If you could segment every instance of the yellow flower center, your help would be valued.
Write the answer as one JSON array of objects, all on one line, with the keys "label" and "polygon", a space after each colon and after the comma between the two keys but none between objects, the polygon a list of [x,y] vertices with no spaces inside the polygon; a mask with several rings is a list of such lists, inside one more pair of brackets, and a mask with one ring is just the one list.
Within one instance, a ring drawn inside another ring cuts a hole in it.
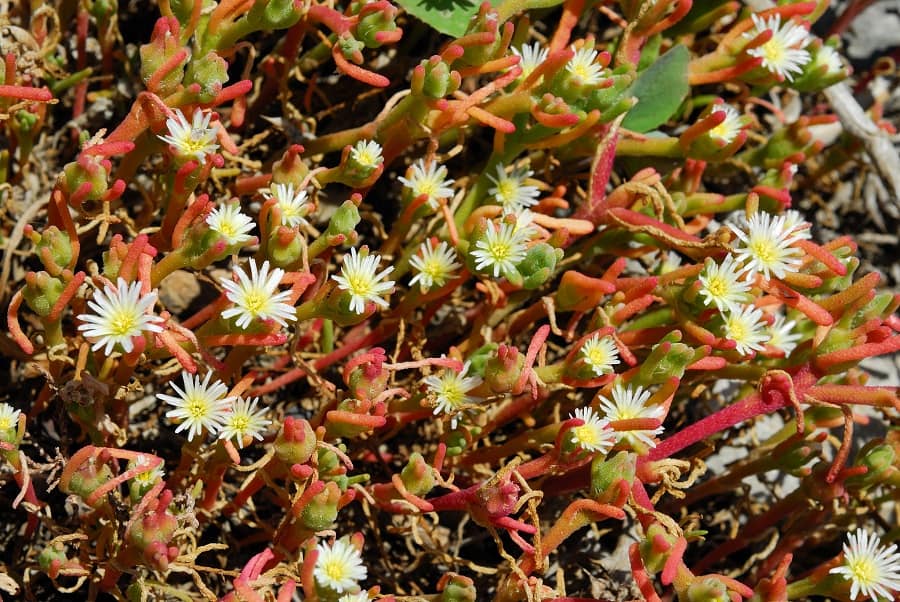
[{"label": "yellow flower center", "polygon": [[848,564],[855,581],[865,584],[869,584],[875,581],[877,573],[877,569],[868,557],[861,557]]},{"label": "yellow flower center", "polygon": [[233,430],[239,433],[242,433],[246,431],[250,425],[250,421],[248,416],[244,415],[236,415],[231,417],[230,421],[230,425]]},{"label": "yellow flower center", "polygon": [[5,431],[13,428],[13,422],[9,418],[5,417],[0,417],[0,431]]},{"label": "yellow flower center", "polygon": [[265,307],[268,302],[268,298],[265,292],[260,290],[255,290],[246,292],[243,299],[243,307],[250,313],[256,315]]},{"label": "yellow flower center", "polygon": [[439,258],[432,257],[425,261],[423,265],[422,272],[429,276],[434,280],[442,279],[446,271],[443,263]]},{"label": "yellow flower center", "polygon": [[765,264],[771,264],[777,259],[777,248],[769,240],[761,239],[755,239],[750,243],[749,247],[755,257]]},{"label": "yellow flower center", "polygon": [[338,582],[342,581],[348,577],[345,563],[341,561],[341,559],[336,558],[327,560],[322,567],[324,572],[328,577],[331,580]]},{"label": "yellow flower center", "polygon": [[488,253],[497,261],[502,261],[508,259],[512,254],[512,247],[507,241],[501,240],[496,240],[489,243],[487,249]]},{"label": "yellow flower center", "polygon": [[438,191],[438,183],[432,178],[420,180],[417,187],[417,196],[426,195],[429,197],[435,197]]},{"label": "yellow flower center", "polygon": [[509,179],[505,179],[497,183],[497,195],[501,200],[504,205],[512,203],[514,201],[518,191],[519,185],[514,181]]},{"label": "yellow flower center", "polygon": [[745,325],[742,321],[735,319],[731,319],[728,323],[728,330],[731,339],[739,342],[745,340],[749,333]]},{"label": "yellow flower center", "polygon": [[717,275],[709,279],[707,282],[706,288],[713,297],[722,297],[728,292],[728,282],[722,277]]},{"label": "yellow flower center", "polygon": [[183,141],[183,149],[189,153],[194,153],[202,151],[208,146],[209,140],[204,130],[192,129],[189,136]]},{"label": "yellow flower center", "polygon": [[773,38],[771,39],[762,46],[762,52],[765,59],[770,65],[781,65],[785,60],[785,48],[783,44]]},{"label": "yellow flower center", "polygon": [[352,275],[348,275],[347,278],[349,285],[350,292],[355,295],[365,297],[371,295],[373,292],[372,280],[368,275],[360,274],[356,274]]},{"label": "yellow flower center", "polygon": [[124,309],[120,309],[111,315],[108,323],[112,335],[119,336],[126,336],[134,334],[138,321],[138,317],[134,312]]},{"label": "yellow flower center", "polygon": [[356,154],[356,160],[361,166],[366,167],[375,167],[377,164],[375,155],[367,149],[360,150]]},{"label": "yellow flower center", "polygon": [[200,419],[206,416],[208,412],[208,407],[207,400],[199,396],[189,397],[186,401],[185,409],[192,419]]},{"label": "yellow flower center", "polygon": [[596,445],[600,442],[599,431],[586,424],[573,429],[573,433],[578,442],[584,445]]},{"label": "yellow flower center", "polygon": [[610,359],[610,355],[607,350],[599,346],[590,347],[587,357],[589,362],[594,365],[601,365],[609,363]]},{"label": "yellow flower center", "polygon": [[458,383],[454,381],[444,382],[440,390],[440,393],[452,407],[456,407],[462,404],[464,400],[465,392],[461,388]]},{"label": "yellow flower center", "polygon": [[729,137],[730,131],[729,133],[730,128],[727,128],[726,125],[727,121],[723,121],[723,122],[716,126],[712,128],[708,133],[712,136],[721,139],[725,139]]}]

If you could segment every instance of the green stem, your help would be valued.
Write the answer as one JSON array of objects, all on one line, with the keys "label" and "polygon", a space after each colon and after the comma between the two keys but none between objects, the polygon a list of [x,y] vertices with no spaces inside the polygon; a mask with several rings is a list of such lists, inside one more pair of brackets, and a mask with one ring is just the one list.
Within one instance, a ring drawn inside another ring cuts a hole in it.
[{"label": "green stem", "polygon": [[151,271],[151,287],[154,288],[158,287],[162,280],[173,272],[186,266],[185,259],[178,249],[165,255],[158,263],[154,265]]},{"label": "green stem", "polygon": [[638,139],[630,138],[620,139],[616,147],[616,154],[619,156],[630,156],[645,157],[652,156],[679,159],[684,158],[682,149],[677,138],[668,137],[658,138],[648,138]]}]

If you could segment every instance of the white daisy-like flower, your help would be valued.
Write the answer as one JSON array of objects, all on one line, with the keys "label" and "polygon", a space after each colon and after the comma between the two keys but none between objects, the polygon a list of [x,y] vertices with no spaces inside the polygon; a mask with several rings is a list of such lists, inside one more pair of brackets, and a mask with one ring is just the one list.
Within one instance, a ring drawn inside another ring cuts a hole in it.
[{"label": "white daisy-like flower", "polygon": [[725,145],[729,144],[736,138],[743,128],[740,114],[735,108],[730,105],[722,103],[716,106],[714,112],[725,112],[725,118],[720,124],[712,128],[708,133],[710,137],[720,141]]},{"label": "white daisy-like flower", "polygon": [[785,223],[785,216],[775,216],[759,210],[746,223],[746,228],[731,226],[732,230],[742,243],[733,251],[737,259],[742,262],[748,271],[762,273],[767,279],[773,275],[778,278],[784,278],[788,271],[795,271],[802,263],[802,251],[791,245],[806,237],[796,230],[796,226]]},{"label": "white daisy-like flower", "polygon": [[82,314],[76,317],[83,323],[76,328],[94,343],[91,349],[95,351],[105,347],[104,354],[109,355],[116,346],[120,346],[128,354],[134,349],[133,339],[147,332],[163,332],[162,318],[149,312],[157,300],[157,290],[152,291],[141,297],[141,282],[128,283],[122,278],[118,278],[116,288],[107,287],[103,290],[96,290],[87,304],[93,313]]},{"label": "white daisy-like flower", "polygon": [[798,342],[802,337],[802,335],[794,331],[796,324],[794,320],[787,321],[785,317],[781,315],[776,315],[773,323],[767,329],[769,337],[767,344],[772,347],[781,349],[787,357],[796,347]]},{"label": "white daisy-like flower", "polygon": [[210,228],[225,238],[229,245],[240,244],[254,238],[247,233],[253,230],[254,223],[253,219],[242,213],[237,203],[228,203],[214,209],[207,217],[205,221]]},{"label": "white daisy-like flower", "polygon": [[900,555],[897,544],[882,546],[878,535],[872,534],[862,528],[858,528],[855,533],[848,533],[846,542],[843,547],[844,561],[843,565],[831,569],[829,573],[838,574],[851,581],[850,598],[855,601],[861,592],[865,598],[870,598],[875,602],[879,602],[882,598],[887,601],[897,600],[896,593],[900,591]]},{"label": "white daisy-like flower", "polygon": [[206,160],[207,156],[215,153],[219,146],[215,141],[217,136],[219,125],[215,124],[210,125],[212,114],[198,108],[193,112],[192,123],[188,121],[180,109],[173,110],[174,116],[167,119],[166,124],[169,134],[157,137],[172,146],[177,157],[186,159],[193,158],[202,163]]},{"label": "white daisy-like flower", "polygon": [[345,594],[337,600],[339,602],[369,602],[370,598],[368,592],[363,591],[353,594]]},{"label": "white daisy-like flower", "polygon": [[533,175],[533,171],[516,167],[511,173],[507,173],[503,165],[499,163],[496,167],[497,174],[496,178],[490,175],[487,176],[495,186],[487,191],[503,209],[505,213],[515,213],[538,203],[539,187],[525,184],[526,179]]},{"label": "white daisy-like flower", "polygon": [[581,420],[583,425],[571,429],[572,440],[582,449],[589,452],[598,452],[606,454],[616,441],[616,434],[609,426],[609,421],[601,417],[590,408],[577,408],[570,417]]},{"label": "white daisy-like flower", "polygon": [[[143,487],[150,487],[163,478],[165,473],[164,468],[164,462],[160,462],[156,467],[137,474],[131,479],[135,482]],[[135,460],[129,466],[129,468],[143,468],[150,465],[149,458],[143,454],[138,454]]]},{"label": "white daisy-like flower", "polygon": [[422,291],[426,292],[434,286],[439,288],[445,285],[453,276],[455,270],[461,266],[456,261],[456,252],[443,240],[436,248],[431,241],[433,240],[429,239],[420,245],[419,252],[410,258],[410,264],[417,270],[417,274],[410,280],[410,287],[418,283]]},{"label": "white daisy-like flower", "polygon": [[262,434],[271,421],[265,418],[267,412],[265,408],[257,410],[258,397],[251,399],[238,398],[233,401],[229,413],[225,414],[222,425],[219,431],[219,439],[226,440],[234,439],[242,449],[244,441],[248,437],[258,440],[263,440]]},{"label": "white daisy-like flower", "polygon": [[343,593],[356,587],[358,583],[367,577],[367,570],[357,549],[340,538],[330,546],[321,542],[317,546],[318,555],[313,572],[316,582],[322,587],[333,590],[338,593]]},{"label": "white daisy-like flower", "polygon": [[21,411],[13,408],[10,404],[4,403],[0,403],[0,433],[5,431],[17,429],[18,427],[18,421]]},{"label": "white daisy-like flower", "polygon": [[283,326],[287,326],[287,321],[296,320],[295,308],[287,302],[291,295],[290,291],[276,292],[285,272],[278,267],[269,273],[270,264],[265,260],[259,269],[254,258],[249,259],[250,268],[250,276],[242,268],[235,266],[234,273],[239,280],[236,282],[227,278],[220,278],[220,282],[225,290],[225,297],[235,305],[223,311],[221,315],[225,320],[237,316],[236,325],[244,330],[255,320],[272,320]]},{"label": "white daisy-like flower", "polygon": [[526,246],[530,229],[526,227],[517,227],[519,223],[513,225],[505,221],[499,224],[490,221],[483,236],[476,242],[475,249],[470,252],[476,261],[475,266],[477,270],[487,269],[488,271],[492,270],[495,278],[503,274],[512,272],[517,264],[525,258],[527,250]]},{"label": "white daisy-like flower", "polygon": [[177,384],[171,383],[172,388],[179,394],[175,396],[159,393],[157,397],[176,408],[165,413],[167,417],[181,422],[175,430],[176,434],[187,429],[187,437],[190,442],[204,430],[212,434],[218,433],[224,421],[233,399],[225,396],[229,388],[219,380],[210,383],[212,372],[207,373],[202,382],[199,375],[192,375],[186,371],[182,373],[184,389],[179,388]]},{"label": "white daisy-like flower", "polygon": [[[664,407],[657,405],[645,406],[652,393],[640,386],[633,388],[624,386],[620,383],[616,383],[613,388],[611,394],[612,399],[600,396],[599,405],[610,422],[640,418],[651,418],[662,419],[664,412]],[[650,448],[656,447],[655,436],[663,432],[664,427],[660,426],[653,430],[635,430],[615,433],[618,441],[625,439],[635,440]]]},{"label": "white daisy-like flower", "polygon": [[438,200],[451,197],[453,193],[452,185],[454,180],[446,178],[448,172],[446,167],[440,165],[435,161],[431,161],[427,166],[422,158],[412,164],[410,178],[397,177],[412,193],[413,197],[427,196],[429,205],[433,209],[437,209],[439,205]]},{"label": "white daisy-like flower", "polygon": [[751,305],[745,305],[740,307],[732,307],[724,315],[724,332],[726,338],[737,343],[736,351],[743,355],[747,355],[754,351],[762,351],[770,336],[767,331],[767,324],[763,317],[763,311]]},{"label": "white daisy-like flower", "polygon": [[435,396],[433,413],[437,415],[443,413],[451,415],[451,428],[455,429],[459,419],[466,407],[476,404],[480,401],[480,397],[468,395],[469,391],[473,390],[482,383],[482,378],[476,375],[472,376],[466,376],[472,362],[466,361],[459,373],[452,370],[444,370],[440,376],[430,375],[423,379],[430,394]]},{"label": "white daisy-like flower", "polygon": [[586,47],[577,50],[573,47],[571,49],[576,53],[567,63],[565,67],[567,71],[580,80],[583,85],[591,86],[599,84],[603,80],[602,75],[603,68],[596,61],[599,55],[597,50]]},{"label": "white daisy-like flower", "polygon": [[772,36],[768,42],[747,51],[749,55],[763,59],[762,67],[781,78],[792,81],[795,74],[801,73],[804,67],[811,59],[809,52],[803,48],[809,43],[809,33],[804,27],[792,21],[787,21],[782,25],[780,15],[774,15],[764,19],[755,14],[751,16],[755,27],[743,35],[745,39],[753,39],[767,30],[772,30]]},{"label": "white daisy-like flower", "polygon": [[344,256],[340,276],[332,274],[332,279],[336,281],[340,289],[349,292],[351,296],[350,310],[358,314],[364,313],[367,301],[371,301],[383,308],[389,308],[389,303],[381,296],[391,291],[394,285],[394,281],[390,280],[384,282],[380,281],[393,271],[394,267],[390,266],[377,273],[381,258],[378,254],[359,255],[356,249],[352,248],[349,255]]},{"label": "white daisy-like flower", "polygon": [[350,151],[350,155],[353,160],[360,167],[364,169],[376,169],[383,161],[382,148],[378,143],[374,141],[359,140]]},{"label": "white daisy-like flower", "polygon": [[721,313],[745,302],[749,299],[750,283],[741,279],[742,271],[732,255],[728,254],[720,265],[708,257],[704,267],[698,278],[701,285],[700,294],[705,297],[704,303],[707,307],[713,302]]},{"label": "white daisy-like flower", "polygon": [[796,239],[811,239],[810,224],[799,211],[789,209],[782,214],[783,220],[783,231],[790,233],[790,236]]},{"label": "white daisy-like flower", "polygon": [[613,366],[620,363],[619,352],[614,340],[609,336],[601,337],[596,333],[583,344],[580,352],[586,364],[590,366],[597,377],[615,372]]},{"label": "white daisy-like flower", "polygon": [[306,202],[308,193],[304,190],[299,190],[295,191],[293,183],[289,183],[283,184],[279,183],[273,185],[271,192],[264,193],[264,198],[268,199],[275,199],[277,205],[281,214],[281,225],[292,227],[308,224],[305,216],[309,213],[310,207]]},{"label": "white daisy-like flower", "polygon": [[542,47],[538,41],[531,44],[526,44],[520,48],[512,48],[512,52],[520,58],[519,66],[522,70],[521,78],[525,79],[541,64],[548,58],[548,49]]}]

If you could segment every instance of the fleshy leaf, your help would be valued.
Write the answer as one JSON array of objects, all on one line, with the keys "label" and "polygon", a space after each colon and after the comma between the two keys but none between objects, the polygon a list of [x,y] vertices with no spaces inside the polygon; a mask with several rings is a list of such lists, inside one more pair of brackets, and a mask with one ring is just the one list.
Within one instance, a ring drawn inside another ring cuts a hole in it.
[{"label": "fleshy leaf", "polygon": [[640,74],[629,91],[630,95],[638,98],[638,102],[629,112],[623,122],[622,127],[640,133],[649,131],[659,126],[672,116],[689,92],[688,74],[689,52],[685,46],[677,45],[663,55],[648,68]]},{"label": "fleshy leaf", "polygon": [[480,3],[473,0],[398,0],[397,4],[408,12],[439,32],[456,37],[462,36],[465,32],[470,19],[477,13]]}]

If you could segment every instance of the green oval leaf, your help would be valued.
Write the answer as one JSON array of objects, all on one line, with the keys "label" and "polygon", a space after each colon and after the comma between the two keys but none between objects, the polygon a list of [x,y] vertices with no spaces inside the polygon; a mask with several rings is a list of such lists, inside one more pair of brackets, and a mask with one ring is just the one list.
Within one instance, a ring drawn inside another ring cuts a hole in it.
[{"label": "green oval leaf", "polygon": [[456,37],[462,36],[465,32],[470,19],[477,13],[480,2],[473,0],[397,0],[397,4],[409,13],[421,20],[439,32]]},{"label": "green oval leaf", "polygon": [[638,98],[638,103],[629,111],[622,124],[624,128],[641,133],[649,131],[664,123],[673,115],[689,92],[688,69],[690,54],[685,46],[677,45],[663,55],[640,74],[627,94]]}]

